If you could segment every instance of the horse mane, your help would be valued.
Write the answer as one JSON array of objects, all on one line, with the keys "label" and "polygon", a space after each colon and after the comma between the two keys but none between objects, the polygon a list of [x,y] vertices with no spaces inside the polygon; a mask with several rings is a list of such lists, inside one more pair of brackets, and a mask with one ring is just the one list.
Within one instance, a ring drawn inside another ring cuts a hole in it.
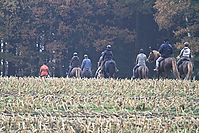
[{"label": "horse mane", "polygon": [[156,59],[162,55],[158,52],[159,51],[154,50],[153,49],[154,56],[155,54]]}]

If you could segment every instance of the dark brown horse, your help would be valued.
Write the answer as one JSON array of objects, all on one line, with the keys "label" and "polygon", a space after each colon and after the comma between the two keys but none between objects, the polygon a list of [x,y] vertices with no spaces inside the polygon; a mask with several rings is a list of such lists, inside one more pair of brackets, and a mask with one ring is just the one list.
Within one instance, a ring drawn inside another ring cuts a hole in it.
[{"label": "dark brown horse", "polygon": [[135,71],[135,78],[146,79],[148,78],[148,74],[149,70],[147,66],[139,66]]},{"label": "dark brown horse", "polygon": [[85,69],[83,70],[81,76],[82,74],[82,78],[92,78],[92,73],[89,69]]},{"label": "dark brown horse", "polygon": [[180,76],[184,75],[186,77],[183,79],[187,80],[190,80],[191,78],[191,77],[193,70],[193,66],[191,61],[183,61],[183,63],[179,66],[179,70]]},{"label": "dark brown horse", "polygon": [[79,78],[81,77],[81,71],[82,73],[81,68],[77,67],[76,67],[74,68],[73,68],[70,74],[70,77],[74,77]]},{"label": "dark brown horse", "polygon": [[[161,76],[163,71],[164,73],[165,71],[165,78],[168,78],[168,72],[172,71],[171,70],[173,71],[173,75],[174,75],[176,79],[180,79],[179,73],[177,67],[176,63],[176,59],[172,57],[167,57],[169,58],[166,58],[162,61],[160,62],[159,71],[157,72],[158,80]],[[147,60],[151,63],[152,62],[156,62],[156,61],[161,55],[158,51],[154,50],[152,51],[151,51]]]},{"label": "dark brown horse", "polygon": [[98,68],[95,74],[96,79],[97,77],[100,78],[114,78],[115,77],[115,73],[119,71],[116,67],[116,64],[114,60],[109,60],[104,64],[105,66],[105,70],[103,71],[101,70],[101,66]]}]

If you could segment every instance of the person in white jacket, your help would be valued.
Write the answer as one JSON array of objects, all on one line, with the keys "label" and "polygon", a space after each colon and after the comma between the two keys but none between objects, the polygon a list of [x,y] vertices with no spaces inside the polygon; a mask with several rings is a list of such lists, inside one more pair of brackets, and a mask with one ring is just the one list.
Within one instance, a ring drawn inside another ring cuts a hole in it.
[{"label": "person in white jacket", "polygon": [[184,43],[185,46],[181,51],[178,57],[176,58],[179,59],[177,63],[177,67],[179,70],[179,66],[184,62],[182,61],[190,61],[190,58],[194,57],[193,56],[191,52],[191,51],[188,46],[189,46],[189,43],[187,42]]},{"label": "person in white jacket", "polygon": [[134,80],[135,76],[135,70],[140,66],[146,66],[147,56],[143,53],[143,49],[140,49],[140,51],[138,55],[137,56],[136,61],[137,65],[133,68],[133,77],[132,77]]}]

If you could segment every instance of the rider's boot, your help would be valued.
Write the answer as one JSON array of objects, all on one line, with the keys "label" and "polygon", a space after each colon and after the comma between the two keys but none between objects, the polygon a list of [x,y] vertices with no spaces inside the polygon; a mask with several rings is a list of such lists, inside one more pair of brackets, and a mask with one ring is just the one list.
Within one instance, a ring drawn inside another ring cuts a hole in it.
[{"label": "rider's boot", "polygon": [[152,70],[157,71],[159,70],[157,66],[155,69]]}]

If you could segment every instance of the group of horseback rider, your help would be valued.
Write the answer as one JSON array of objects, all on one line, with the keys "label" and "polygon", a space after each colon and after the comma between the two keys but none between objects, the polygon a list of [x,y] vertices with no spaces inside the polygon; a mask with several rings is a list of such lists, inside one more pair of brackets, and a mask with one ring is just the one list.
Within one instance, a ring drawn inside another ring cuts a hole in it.
[{"label": "group of horseback rider", "polygon": [[[164,60],[166,58],[171,57],[171,56],[173,53],[173,49],[171,45],[170,46],[169,41],[166,37],[164,40],[164,42],[160,47],[158,51],[161,55],[156,61],[156,69],[155,67],[154,71],[159,71],[159,66],[160,62]],[[193,56],[191,52],[191,51],[188,46],[189,46],[189,43],[187,42],[184,43],[185,46],[181,51],[179,55],[180,56],[177,56],[178,61],[177,63],[177,67],[179,70],[179,66],[184,62],[182,61],[190,61],[190,58],[194,57]],[[131,78],[135,78],[135,70],[140,66],[146,66],[147,57],[146,56],[143,52],[143,49],[140,49],[140,51],[138,55],[137,56],[136,61],[137,65],[133,68],[133,77]]]},{"label": "group of horseback rider", "polygon": [[79,58],[77,54],[77,52],[76,52],[72,54],[74,55],[73,56],[71,60],[70,61],[69,68],[68,77],[70,77],[70,74],[73,68],[78,67],[80,67],[81,64],[81,69],[83,74],[87,69],[90,73],[91,77],[92,77],[91,66],[91,60],[89,59],[87,54],[84,55],[84,60],[83,58],[82,65]]},{"label": "group of horseback rider", "polygon": [[[84,55],[84,58],[81,65],[81,63],[79,57],[78,57],[76,52],[75,52],[70,62],[69,67],[68,77],[70,77],[70,74],[73,68],[82,66],[81,67],[82,73],[84,73],[84,71],[89,70],[91,76],[92,78],[91,65],[91,60],[89,59],[87,54]],[[164,60],[166,58],[171,57],[171,56],[173,53],[173,49],[171,45],[170,46],[169,41],[166,37],[164,40],[164,42],[160,47],[158,51],[161,55],[156,61],[156,69],[155,67],[154,71],[159,71],[159,66],[160,62]],[[111,46],[112,45],[108,44],[106,50],[101,53],[101,57],[99,58],[98,67],[98,68],[95,75],[100,71],[103,73],[105,73],[105,67],[106,62],[111,61],[113,56],[113,52],[111,50]],[[183,44],[185,45],[183,49],[181,51],[179,55],[177,57],[178,60],[177,65],[178,70],[181,63],[182,65],[183,61],[190,61],[190,57],[191,59],[193,56],[190,49],[188,48],[189,44],[190,43],[186,42]],[[139,53],[137,56],[136,60],[136,64],[134,68],[133,69],[133,77],[131,78],[135,78],[135,73],[136,69],[140,66],[146,66],[147,57],[144,53],[143,49],[140,49]],[[49,70],[48,67],[46,65],[45,61],[43,65],[40,69],[41,77],[45,76],[46,78],[48,75]]]},{"label": "group of horseback rider", "polygon": [[[87,68],[92,76],[91,67],[91,60],[89,59],[87,54],[84,55],[84,60],[83,58],[82,65],[80,62],[79,56],[78,58],[76,51],[73,55],[73,56],[70,62],[69,67],[68,77],[70,77],[70,74],[73,68],[78,67],[80,67],[80,66],[81,64],[81,68],[83,74],[85,70],[86,70]],[[112,60],[113,54],[113,52],[111,50],[111,46],[112,45],[108,44],[106,49],[107,50],[103,51],[98,63],[98,69],[100,69],[103,73],[105,69],[105,63],[110,60]]]}]

